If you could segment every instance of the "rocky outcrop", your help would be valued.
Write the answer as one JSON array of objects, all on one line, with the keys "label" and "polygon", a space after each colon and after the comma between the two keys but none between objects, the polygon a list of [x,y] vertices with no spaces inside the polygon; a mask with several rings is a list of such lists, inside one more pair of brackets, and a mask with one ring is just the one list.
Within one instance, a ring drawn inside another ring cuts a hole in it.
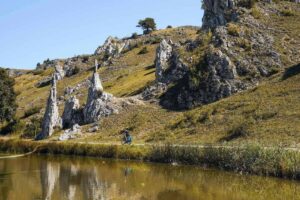
[{"label": "rocky outcrop", "polygon": [[54,75],[57,81],[58,80],[62,80],[65,76],[65,72],[62,66],[58,64],[55,66],[55,71]]},{"label": "rocky outcrop", "polygon": [[204,15],[202,21],[202,28],[205,29],[212,29],[217,27],[220,26],[226,25],[227,22],[237,20],[237,12],[233,9],[235,8],[236,0],[203,0],[203,4],[202,6],[204,10]]},{"label": "rocky outcrop", "polygon": [[172,53],[173,49],[171,41],[167,42],[164,38],[157,49],[156,54],[155,64],[156,70],[156,81],[159,82],[165,82],[164,74],[167,69],[168,69],[170,64],[170,60],[172,56]]},{"label": "rocky outcrop", "polygon": [[111,37],[111,36],[107,38],[104,44],[96,49],[95,54],[96,55],[104,54],[106,58],[111,58],[118,57],[124,49],[128,48],[129,42],[130,41],[124,40],[120,40],[117,38]]},{"label": "rocky outcrop", "polygon": [[[234,10],[228,10],[228,15],[232,11],[234,15],[236,10],[241,10],[239,17],[239,21],[235,23],[221,20],[209,22],[209,26],[214,28],[210,32],[206,32],[206,37],[210,38],[208,43],[205,47],[205,55],[197,62],[193,63],[186,77],[180,80],[176,87],[169,88],[161,100],[162,105],[177,109],[181,109],[192,108],[196,106],[213,102],[232,95],[232,94],[257,86],[261,80],[272,75],[280,70],[281,66],[280,56],[276,51],[273,46],[274,41],[272,37],[265,32],[269,28],[257,20],[252,16],[250,10],[236,6]],[[212,8],[217,9],[211,5],[218,7],[222,1],[218,0],[208,6],[206,12],[211,12]],[[227,1],[228,3],[220,7],[232,8],[232,4]],[[204,45],[201,42],[197,45]]]},{"label": "rocky outcrop", "polygon": [[59,114],[57,103],[57,98],[56,79],[54,75],[53,77],[52,86],[50,92],[50,94],[48,100],[46,109],[43,120],[42,125],[42,132],[37,135],[36,140],[39,140],[44,139],[52,135],[55,127],[62,127],[62,122],[60,117]]},{"label": "rocky outcrop", "polygon": [[187,73],[188,69],[187,65],[184,63],[180,57],[178,47],[180,46],[175,44],[170,40],[166,41],[168,40],[163,39],[156,51],[155,68],[156,66],[156,82],[167,84],[178,80],[182,78]]},{"label": "rocky outcrop", "polygon": [[71,127],[75,124],[82,124],[83,122],[83,116],[82,109],[80,109],[80,107],[79,100],[74,96],[70,98],[65,102],[64,111],[62,117],[63,128],[67,128]]},{"label": "rocky outcrop", "polygon": [[118,110],[115,105],[113,101],[114,101],[114,97],[110,94],[106,93],[103,91],[103,87],[98,73],[97,72],[97,61],[95,64],[95,70],[92,76],[91,83],[88,93],[87,101],[85,107],[83,111],[84,117],[84,122],[87,123],[92,123],[100,120],[102,118],[100,117],[105,117],[118,112]]}]

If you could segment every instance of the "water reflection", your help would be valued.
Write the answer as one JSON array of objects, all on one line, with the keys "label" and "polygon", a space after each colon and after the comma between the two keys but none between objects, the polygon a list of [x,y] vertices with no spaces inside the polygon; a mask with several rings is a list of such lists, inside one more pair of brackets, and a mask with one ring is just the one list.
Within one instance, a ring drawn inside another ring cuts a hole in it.
[{"label": "water reflection", "polygon": [[197,200],[201,199],[210,200],[261,199],[300,199],[300,186],[299,182],[279,179],[258,177],[254,176],[244,176],[236,174],[211,170],[204,170],[199,168],[187,166],[172,166],[156,164],[147,164],[132,162],[111,161],[87,158],[33,156],[31,157],[0,161],[0,200],[5,200],[60,199],[75,200],[88,199],[105,200],[118,199],[147,200],[157,199],[158,200]]}]

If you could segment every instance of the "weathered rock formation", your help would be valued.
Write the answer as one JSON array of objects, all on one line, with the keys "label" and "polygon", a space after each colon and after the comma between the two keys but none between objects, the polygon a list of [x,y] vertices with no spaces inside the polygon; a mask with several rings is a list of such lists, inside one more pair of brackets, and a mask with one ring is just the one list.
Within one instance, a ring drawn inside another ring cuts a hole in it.
[{"label": "weathered rock formation", "polygon": [[155,64],[156,70],[156,81],[159,82],[165,82],[164,74],[167,69],[168,69],[170,64],[170,60],[172,56],[173,47],[171,41],[170,42],[171,44],[170,44],[164,39],[160,44],[158,48],[157,47],[156,56]]},{"label": "weathered rock formation", "polygon": [[182,78],[187,73],[188,69],[187,65],[183,62],[179,55],[178,50],[179,45],[174,44],[171,40],[166,41],[168,40],[163,39],[156,51],[155,68],[156,66],[156,82],[167,84],[178,80]]},{"label": "weathered rock formation", "polygon": [[54,75],[57,81],[58,80],[62,80],[65,76],[65,72],[63,68],[60,64],[57,64],[55,67],[55,71]]},{"label": "weathered rock formation", "polygon": [[128,48],[129,42],[125,40],[120,40],[117,38],[111,37],[111,36],[107,38],[104,44],[96,49],[95,54],[96,55],[104,54],[106,58],[111,58],[118,57],[124,49]]},{"label": "weathered rock formation", "polygon": [[79,100],[74,96],[70,97],[65,103],[64,111],[62,117],[63,128],[67,128],[71,127],[75,124],[82,124],[83,120],[83,115],[82,110],[80,107]]},{"label": "weathered rock formation", "polygon": [[[185,77],[179,81],[177,85],[169,90],[162,98],[161,103],[167,107],[172,107],[178,109],[191,108],[198,105],[210,103],[229,96],[233,94],[256,86],[265,77],[267,77],[279,71],[281,64],[280,56],[275,50],[273,46],[273,38],[266,33],[267,26],[262,24],[251,15],[251,11],[242,6],[242,8],[237,6],[232,10],[234,3],[230,1],[217,0],[213,1],[204,1],[205,13],[213,12],[212,20],[208,20],[203,24],[204,28],[213,28],[211,32],[206,32],[207,35],[212,34],[211,38],[205,46],[206,50],[204,55],[198,63],[194,63]],[[227,17],[223,18],[226,9],[226,14],[234,16],[237,11],[240,14],[238,22],[228,24]]]},{"label": "weathered rock formation", "polygon": [[97,72],[97,68],[98,64],[99,63],[95,62],[95,70],[92,76],[91,83],[88,93],[87,101],[85,107],[83,111],[84,117],[84,122],[87,123],[92,123],[100,120],[101,117],[105,117],[118,112],[118,111],[113,101],[114,97],[110,94],[106,93],[103,91],[103,87],[98,73]]},{"label": "weathered rock formation", "polygon": [[181,79],[185,76],[188,71],[188,66],[184,63],[180,57],[179,52],[178,54],[180,45],[179,44],[175,44],[170,40],[163,39],[158,47],[156,51],[155,65],[156,71],[156,80],[155,84],[148,87],[142,92],[141,97],[142,99],[147,100],[152,99],[158,96],[167,90],[168,84],[173,83]]},{"label": "weathered rock formation", "polygon": [[214,28],[218,26],[221,26],[226,25],[227,22],[236,20],[237,18],[237,14],[234,9],[235,7],[235,0],[203,0],[203,4],[204,14],[202,21],[202,28],[205,29]]},{"label": "weathered rock formation", "polygon": [[44,139],[52,135],[55,127],[62,127],[62,122],[60,117],[59,114],[57,103],[57,98],[56,79],[54,75],[53,77],[52,86],[50,92],[50,94],[48,100],[46,109],[43,120],[42,125],[42,132],[37,135],[36,140],[39,140]]}]

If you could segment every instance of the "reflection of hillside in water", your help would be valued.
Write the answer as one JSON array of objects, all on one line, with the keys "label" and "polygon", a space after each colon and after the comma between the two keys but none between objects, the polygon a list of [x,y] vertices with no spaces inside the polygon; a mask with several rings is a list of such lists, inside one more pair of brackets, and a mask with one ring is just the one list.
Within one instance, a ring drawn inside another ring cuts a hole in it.
[{"label": "reflection of hillside in water", "polygon": [[109,161],[104,161],[90,158],[46,157],[42,156],[38,157],[33,156],[29,158],[19,160],[0,162],[0,172],[14,172],[4,176],[0,176],[0,199],[18,200],[45,199],[65,199],[72,200],[91,199],[100,200],[121,199],[145,200],[150,199],[167,200],[186,199],[191,200],[205,199],[209,200],[262,199],[296,199],[300,197],[300,186],[298,182],[293,182],[285,180],[252,176],[244,176],[236,174],[216,171],[212,170],[203,170],[197,167],[183,166],[156,165],[133,162]]}]

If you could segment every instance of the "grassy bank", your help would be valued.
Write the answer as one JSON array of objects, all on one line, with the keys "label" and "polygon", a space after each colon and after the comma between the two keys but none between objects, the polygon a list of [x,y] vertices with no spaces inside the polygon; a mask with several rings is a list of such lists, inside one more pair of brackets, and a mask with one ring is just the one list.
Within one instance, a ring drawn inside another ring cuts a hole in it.
[{"label": "grassy bank", "polygon": [[18,153],[29,152],[39,146],[37,153],[50,154],[58,154],[99,157],[103,158],[126,159],[167,163],[178,163],[204,166],[209,167],[214,167],[222,170],[226,170],[250,174],[264,175],[271,176],[294,179],[300,179],[300,152],[280,148],[265,148],[255,145],[248,145],[237,147],[218,147],[208,146],[204,147],[190,146],[158,145],[135,145],[127,146],[103,144],[97,144],[62,142],[39,142],[19,140],[0,140],[0,151]]}]

